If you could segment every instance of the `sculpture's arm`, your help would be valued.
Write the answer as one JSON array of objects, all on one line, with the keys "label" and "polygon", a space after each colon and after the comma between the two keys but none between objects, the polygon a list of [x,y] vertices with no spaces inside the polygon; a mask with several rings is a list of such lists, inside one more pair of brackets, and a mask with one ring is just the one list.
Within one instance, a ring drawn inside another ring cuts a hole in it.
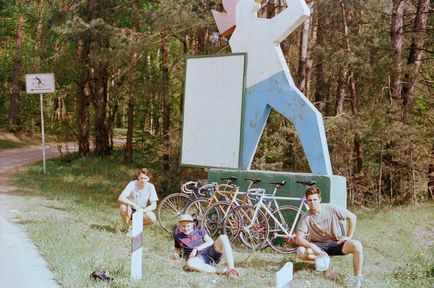
[{"label": "sculpture's arm", "polygon": [[283,40],[290,34],[310,16],[310,9],[306,4],[304,0],[286,0],[287,8],[271,19],[270,26],[272,27],[271,31],[273,35],[273,39],[279,43]]}]

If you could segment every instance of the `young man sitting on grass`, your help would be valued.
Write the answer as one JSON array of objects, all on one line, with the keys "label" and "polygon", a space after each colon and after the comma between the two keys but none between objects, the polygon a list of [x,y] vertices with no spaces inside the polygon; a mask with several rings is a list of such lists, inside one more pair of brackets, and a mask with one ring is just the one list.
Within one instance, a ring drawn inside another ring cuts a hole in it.
[{"label": "young man sitting on grass", "polygon": [[[307,205],[309,206],[309,210],[301,217],[296,233],[296,241],[299,246],[297,253],[302,260],[312,260],[319,256],[330,255],[342,255],[353,254],[353,263],[354,277],[351,282],[354,282],[354,287],[361,287],[361,282],[363,259],[363,247],[361,242],[352,239],[355,230],[357,217],[347,209],[331,204],[321,204],[321,197],[320,190],[315,187],[311,187],[306,192]],[[341,220],[346,220],[348,224],[348,236],[344,235],[341,225]],[[310,241],[306,240],[306,234],[310,235]]]},{"label": "young man sitting on grass", "polygon": [[143,221],[144,225],[148,225],[153,224],[156,220],[156,215],[152,211],[157,208],[158,197],[154,185],[148,181],[150,181],[150,176],[148,170],[145,168],[141,168],[138,172],[137,180],[129,182],[120,195],[118,199],[120,203],[120,214],[128,230],[128,235],[130,235],[132,214],[138,209],[142,208],[144,213],[143,216]]},{"label": "young man sitting on grass", "polygon": [[[178,232],[174,235],[175,251],[172,256],[174,260],[179,258],[182,252],[183,257],[188,261],[184,267],[188,270],[210,273],[224,274],[231,278],[237,278],[239,275],[238,271],[235,269],[232,249],[227,236],[223,235],[219,236],[215,242],[213,240],[204,229],[195,229],[194,225],[194,221],[191,215],[185,214],[180,216],[179,223],[180,232]],[[228,267],[219,269],[214,266],[218,264],[222,257],[225,260]]]}]

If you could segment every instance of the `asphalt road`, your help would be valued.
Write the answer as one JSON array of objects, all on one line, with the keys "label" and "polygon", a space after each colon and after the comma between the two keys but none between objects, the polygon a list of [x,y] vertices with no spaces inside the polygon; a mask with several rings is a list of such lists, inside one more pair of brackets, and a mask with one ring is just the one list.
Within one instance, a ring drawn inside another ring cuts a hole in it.
[{"label": "asphalt road", "polygon": [[[0,151],[0,287],[22,288],[44,288],[59,287],[57,283],[53,280],[53,273],[49,270],[46,261],[40,255],[35,246],[19,226],[12,223],[17,214],[16,204],[25,199],[18,196],[24,192],[13,186],[10,180],[10,176],[14,174],[20,166],[42,160],[42,151],[40,147],[36,146],[31,147]],[[52,158],[59,155],[57,150],[46,146],[46,158]]]}]

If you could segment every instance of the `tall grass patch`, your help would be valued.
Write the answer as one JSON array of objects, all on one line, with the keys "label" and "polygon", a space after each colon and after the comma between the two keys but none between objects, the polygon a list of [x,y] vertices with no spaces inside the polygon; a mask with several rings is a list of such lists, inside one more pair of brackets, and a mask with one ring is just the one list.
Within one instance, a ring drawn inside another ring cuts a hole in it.
[{"label": "tall grass patch", "polygon": [[[346,287],[346,282],[352,274],[352,256],[332,257],[332,272],[327,274],[314,272],[314,263],[301,261],[294,255],[282,255],[273,252],[269,249],[252,252],[235,253],[236,266],[241,270],[241,277],[234,280],[221,276],[182,271],[183,260],[170,260],[174,240],[157,225],[144,228],[143,279],[137,282],[130,280],[130,239],[125,233],[125,229],[119,215],[117,198],[127,183],[136,177],[136,168],[121,164],[121,159],[119,155],[104,159],[91,156],[83,158],[68,157],[47,161],[47,175],[40,175],[40,164],[30,166],[28,170],[15,176],[15,183],[23,187],[36,188],[27,194],[26,203],[34,203],[19,215],[17,221],[22,224],[39,249],[54,273],[56,281],[64,287],[108,287],[105,283],[92,282],[89,277],[93,270],[108,271],[115,279],[111,287],[275,287],[275,273],[288,261],[294,262],[294,276],[293,287]],[[427,204],[419,207],[398,207],[378,212],[362,209],[355,211],[358,216],[355,239],[361,239],[365,249],[364,282],[366,287],[424,287],[433,280],[432,252],[434,239],[431,232],[434,231],[434,204]]]}]

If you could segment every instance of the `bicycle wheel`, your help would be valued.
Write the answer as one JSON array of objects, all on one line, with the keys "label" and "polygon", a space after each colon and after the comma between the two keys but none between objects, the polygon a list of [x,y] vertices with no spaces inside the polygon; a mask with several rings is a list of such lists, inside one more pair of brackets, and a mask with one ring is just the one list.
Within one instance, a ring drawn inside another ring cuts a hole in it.
[{"label": "bicycle wheel", "polygon": [[165,197],[160,203],[157,209],[157,215],[158,221],[161,227],[167,232],[172,233],[172,229],[177,225],[179,216],[184,213],[189,203],[191,202],[189,196],[183,193],[174,193]]},{"label": "bicycle wheel", "polygon": [[223,234],[223,229],[224,219],[227,213],[229,212],[231,204],[225,201],[213,203],[203,214],[201,227],[207,230],[208,234],[212,238],[221,234]]},{"label": "bicycle wheel", "polygon": [[251,205],[240,205],[229,212],[225,220],[224,228],[225,234],[231,234],[234,240],[238,239],[246,246],[251,249],[260,249],[266,241],[268,236],[268,222],[264,213],[260,209],[258,212],[254,220],[253,218],[255,211],[255,207]]},{"label": "bicycle wheel", "polygon": [[280,223],[288,233],[292,233],[290,239],[282,230],[273,218],[268,217],[269,229],[269,236],[267,240],[268,245],[274,250],[280,253],[288,254],[289,253],[293,253],[297,250],[297,246],[295,242],[295,230],[298,223],[294,226],[294,231],[291,232],[290,230],[298,213],[300,213],[297,220],[298,222],[303,214],[302,210],[299,212],[297,207],[286,205],[280,207],[273,211],[273,215]]},{"label": "bicycle wheel", "polygon": [[209,199],[207,198],[199,198],[190,203],[185,210],[185,213],[191,215],[195,220],[197,227],[197,228],[201,228],[202,220],[203,215],[205,211],[209,206]]}]

